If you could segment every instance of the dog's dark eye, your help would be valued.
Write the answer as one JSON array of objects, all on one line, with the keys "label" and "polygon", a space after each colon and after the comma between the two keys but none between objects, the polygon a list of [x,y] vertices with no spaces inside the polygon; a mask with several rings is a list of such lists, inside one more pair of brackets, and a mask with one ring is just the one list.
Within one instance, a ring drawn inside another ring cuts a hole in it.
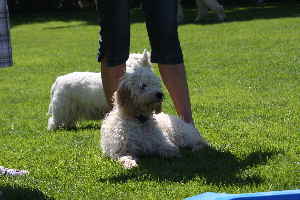
[{"label": "dog's dark eye", "polygon": [[140,87],[140,89],[144,90],[147,86],[146,84],[142,84]]}]

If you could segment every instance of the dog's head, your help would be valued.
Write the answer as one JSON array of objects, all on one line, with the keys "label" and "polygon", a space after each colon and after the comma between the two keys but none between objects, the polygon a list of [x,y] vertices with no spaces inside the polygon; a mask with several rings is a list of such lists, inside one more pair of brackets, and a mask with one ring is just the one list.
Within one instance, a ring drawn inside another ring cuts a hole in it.
[{"label": "dog's head", "polygon": [[161,112],[161,107],[163,96],[160,80],[154,73],[151,68],[151,64],[149,60],[149,52],[144,52],[142,57],[136,61],[136,65],[132,66],[131,72],[126,73],[120,82],[119,86],[115,94],[115,105],[122,109],[123,112],[127,115],[135,118],[139,117],[143,117],[147,118],[155,112]]},{"label": "dog's head", "polygon": [[150,53],[145,49],[143,53],[131,53],[129,56],[128,60],[126,62],[126,71],[127,73],[131,73],[137,68],[143,67],[147,67],[151,68]]}]

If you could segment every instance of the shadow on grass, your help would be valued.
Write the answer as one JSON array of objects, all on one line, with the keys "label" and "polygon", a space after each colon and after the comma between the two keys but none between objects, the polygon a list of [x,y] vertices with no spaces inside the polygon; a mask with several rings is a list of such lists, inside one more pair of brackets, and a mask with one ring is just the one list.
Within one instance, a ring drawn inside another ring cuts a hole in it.
[{"label": "shadow on grass", "polygon": [[92,130],[100,130],[101,126],[100,125],[100,121],[99,123],[85,124],[80,124],[76,129],[72,129],[76,131]]},{"label": "shadow on grass", "polygon": [[42,28],[45,30],[54,30],[63,29],[78,28],[85,26],[87,25],[84,23],[80,24],[72,25],[63,26],[59,26],[49,27]]},{"label": "shadow on grass", "polygon": [[76,124],[76,127],[66,128],[59,128],[53,131],[72,131],[74,132],[88,130],[100,130],[101,126],[100,127],[100,122],[96,121],[83,121],[85,122],[80,122]]},{"label": "shadow on grass", "polygon": [[[259,6],[254,5],[231,6],[225,7],[225,11],[227,16],[225,23],[227,22],[242,21],[247,21],[255,19],[267,19],[289,17],[299,17],[300,13],[300,2],[295,0],[288,0],[290,1],[273,2],[264,4]],[[72,11],[60,11],[48,12],[26,13],[11,14],[11,27],[23,24],[41,23],[45,22],[54,21],[62,21],[66,22],[83,21],[78,25],[65,26],[49,27],[45,27],[45,29],[53,30],[67,28],[73,28],[82,26],[87,25],[98,25],[98,13],[94,10],[76,10]],[[144,17],[143,13],[141,9],[131,9],[131,23],[139,23],[144,22]],[[197,12],[195,8],[187,8],[184,10],[185,14],[185,23],[181,25],[194,23],[193,21],[196,16],[196,12]],[[200,24],[211,24],[218,23],[215,18],[214,14],[210,14],[205,20],[200,22]]]},{"label": "shadow on grass", "polygon": [[123,174],[105,179],[99,179],[98,181],[102,182],[119,183],[126,182],[129,180],[139,181],[148,180],[154,180],[176,182],[182,182],[184,183],[189,181],[196,177],[204,178],[207,184],[211,184],[218,185],[222,184],[231,185],[240,185],[259,184],[263,182],[262,178],[256,175],[248,175],[245,177],[241,176],[242,172],[245,170],[258,165],[265,165],[269,159],[280,152],[254,152],[250,154],[244,159],[239,159],[229,152],[224,152],[213,149],[206,149],[196,153],[185,151],[183,153],[183,157],[178,159],[168,159],[170,160],[155,158],[145,158],[140,161],[140,167],[135,169],[130,170]]},{"label": "shadow on grass", "polygon": [[0,186],[0,200],[54,200],[54,198],[51,198],[47,196],[40,191],[36,189],[26,188],[21,187],[17,186],[12,187],[10,186]]},{"label": "shadow on grass", "polygon": [[90,130],[100,130],[101,126],[100,128],[100,123],[91,123],[85,122],[87,123],[84,123],[80,124],[82,123],[77,124],[75,128],[64,129],[70,131],[75,131],[75,132],[79,131]]}]

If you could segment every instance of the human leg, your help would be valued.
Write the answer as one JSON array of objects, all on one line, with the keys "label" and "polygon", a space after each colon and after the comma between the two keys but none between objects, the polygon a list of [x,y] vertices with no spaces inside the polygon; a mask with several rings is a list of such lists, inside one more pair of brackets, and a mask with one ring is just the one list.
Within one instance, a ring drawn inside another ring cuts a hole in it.
[{"label": "human leg", "polygon": [[[177,114],[186,122],[189,123],[194,124],[193,118],[192,115],[190,99],[188,85],[186,77],[185,68],[184,64],[177,64],[173,65],[159,64],[159,70],[163,81],[174,103],[176,110]],[[176,80],[173,78],[176,77]]]},{"label": "human leg", "polygon": [[100,41],[100,46],[98,60],[101,64],[101,73],[104,90],[108,103],[112,108],[112,97],[114,92],[117,88],[119,83],[120,78],[123,76],[126,70],[126,64],[125,64],[129,54],[130,36],[129,9],[129,5],[128,0],[100,0],[99,5],[101,5],[99,9],[101,30],[100,33],[101,38]]},{"label": "human leg", "polygon": [[113,94],[117,89],[121,78],[124,74],[126,70],[126,64],[123,64],[112,67],[108,67],[107,63],[104,58],[103,60],[102,58],[101,65],[101,73],[102,83],[108,104],[112,109],[113,98],[112,100]]},{"label": "human leg", "polygon": [[177,0],[144,0],[144,10],[146,18],[146,24],[149,38],[152,50],[151,55],[151,63],[170,64],[176,64],[183,63],[183,58],[181,49],[178,37],[177,26],[178,28],[177,17]]},{"label": "human leg", "polygon": [[163,81],[174,103],[178,115],[186,122],[194,124],[191,110],[191,106],[188,87],[182,53],[178,37],[177,26],[177,0],[145,0],[144,11],[145,9],[147,28],[152,49],[151,61],[155,63],[159,63],[159,69]]}]

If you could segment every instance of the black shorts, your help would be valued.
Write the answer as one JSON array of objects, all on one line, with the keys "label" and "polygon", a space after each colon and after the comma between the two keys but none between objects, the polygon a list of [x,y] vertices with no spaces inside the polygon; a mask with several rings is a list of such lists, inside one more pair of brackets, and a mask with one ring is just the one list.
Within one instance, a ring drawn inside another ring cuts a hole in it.
[{"label": "black shorts", "polygon": [[[162,64],[178,64],[183,63],[183,57],[178,36],[177,27],[177,0],[143,0],[143,8],[145,16],[147,29],[152,51],[151,54],[151,62]],[[107,60],[107,66],[114,66],[125,63],[129,56],[130,40],[129,0],[98,0],[100,19],[100,24],[101,28],[100,33],[100,45],[98,57],[99,63],[104,56]]]}]

